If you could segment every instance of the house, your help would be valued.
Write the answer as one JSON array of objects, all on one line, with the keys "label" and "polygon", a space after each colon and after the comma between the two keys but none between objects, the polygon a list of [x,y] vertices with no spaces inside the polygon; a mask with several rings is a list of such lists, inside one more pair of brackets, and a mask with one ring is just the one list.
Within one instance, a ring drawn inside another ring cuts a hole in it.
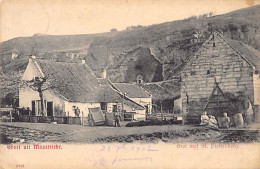
[{"label": "house", "polygon": [[[213,32],[209,38],[187,63],[181,73],[181,89],[182,111],[185,122],[190,119],[197,118],[205,111],[218,117],[222,115],[226,111],[230,117],[239,112],[240,113],[244,111],[246,107],[244,103],[246,100],[250,100],[255,109],[255,113],[260,102],[259,97],[260,82],[259,77],[259,60],[260,55],[258,51],[251,47],[241,42],[235,41],[223,36],[217,32]],[[255,116],[259,116],[256,113]]]},{"label": "house", "polygon": [[113,83],[112,85],[114,89],[121,93],[125,94],[128,97],[132,100],[136,102],[145,107],[146,111],[146,114],[151,114],[152,112],[152,95],[146,91],[141,87],[136,84],[124,83]]},{"label": "house", "polygon": [[[57,116],[61,117],[68,116],[76,117],[77,116],[81,117],[82,116],[87,117],[90,110],[98,108],[106,111],[107,112],[114,112],[118,111],[133,112],[136,114],[135,119],[145,119],[145,107],[137,103],[126,96],[125,97],[120,93],[109,85],[101,85],[98,79],[84,61],[81,63],[73,63],[57,62],[46,60],[42,60],[31,57],[22,78],[25,81],[30,81],[44,76],[47,80],[42,87],[47,89],[43,91],[43,96],[44,116]],[[39,94],[39,92],[32,89],[27,85],[22,85],[19,90],[19,103],[20,107],[29,108],[34,116],[39,116],[41,111],[41,100]],[[79,115],[76,110],[81,110]]]},{"label": "house", "polygon": [[[125,105],[125,101],[132,101],[136,103],[145,108],[145,112],[144,114],[140,112],[135,115],[136,117],[139,116],[140,116],[141,119],[143,115],[151,114],[152,112],[152,95],[140,86],[134,83],[112,83],[106,76],[105,70],[103,68],[102,74],[102,78],[98,78],[98,80],[102,87],[103,86],[109,86],[116,91],[121,94],[121,96],[125,98],[124,104],[123,107]],[[128,112],[131,112],[129,109]]]}]

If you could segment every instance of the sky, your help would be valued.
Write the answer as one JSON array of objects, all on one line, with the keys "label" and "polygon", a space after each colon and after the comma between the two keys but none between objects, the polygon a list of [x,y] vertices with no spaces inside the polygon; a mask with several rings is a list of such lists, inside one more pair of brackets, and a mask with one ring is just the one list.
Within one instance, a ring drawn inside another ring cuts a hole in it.
[{"label": "sky", "polygon": [[118,31],[126,29],[127,26],[138,25],[144,25],[144,26],[166,22],[183,19],[196,15],[196,16],[207,13],[212,12],[217,15],[258,4],[260,4],[260,0],[2,0],[0,3],[0,42],[17,37],[31,36],[38,33],[44,34],[57,35],[84,34],[88,34],[104,32],[109,32],[111,28],[116,28]]}]

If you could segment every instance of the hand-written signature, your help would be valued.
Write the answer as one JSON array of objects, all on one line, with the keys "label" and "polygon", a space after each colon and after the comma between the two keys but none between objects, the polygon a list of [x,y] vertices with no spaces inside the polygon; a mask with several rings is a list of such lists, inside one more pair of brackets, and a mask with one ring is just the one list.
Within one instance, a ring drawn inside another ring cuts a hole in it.
[{"label": "hand-written signature", "polygon": [[128,161],[142,161],[147,160],[151,162],[153,161],[152,158],[153,157],[135,157],[131,158],[119,157],[115,157],[113,160],[112,165],[114,165],[116,163]]},{"label": "hand-written signature", "polygon": [[[98,156],[91,156],[87,159],[91,162],[94,168],[108,168],[108,166],[115,165],[119,163],[126,162],[140,161],[152,163],[153,162],[152,155],[152,153],[150,157],[149,155],[150,153],[159,151],[160,150],[154,148],[150,145],[133,145],[123,144],[119,145],[103,145],[96,151],[100,153]],[[105,158],[108,157],[106,153],[109,153],[109,158]],[[131,154],[131,157],[129,157],[129,154]]]}]

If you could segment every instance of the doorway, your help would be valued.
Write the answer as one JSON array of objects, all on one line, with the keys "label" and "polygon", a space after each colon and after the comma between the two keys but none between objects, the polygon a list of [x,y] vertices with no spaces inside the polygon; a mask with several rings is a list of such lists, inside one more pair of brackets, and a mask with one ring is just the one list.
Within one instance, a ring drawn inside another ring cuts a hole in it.
[{"label": "doorway", "polygon": [[47,102],[47,116],[53,116],[53,102]]},{"label": "doorway", "polygon": [[111,111],[116,112],[117,112],[117,105],[113,105],[113,110]]}]

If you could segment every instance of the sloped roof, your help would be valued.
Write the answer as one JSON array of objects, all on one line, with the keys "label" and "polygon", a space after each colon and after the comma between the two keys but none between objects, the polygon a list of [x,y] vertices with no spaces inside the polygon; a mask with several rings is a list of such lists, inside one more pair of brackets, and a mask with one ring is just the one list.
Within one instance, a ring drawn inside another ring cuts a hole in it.
[{"label": "sloped roof", "polygon": [[90,69],[86,64],[58,62],[51,61],[45,60],[33,60],[36,65],[38,64],[44,76],[48,77],[48,79],[47,80],[51,88],[54,92],[59,94],[66,98],[68,101],[77,102],[94,102],[98,99],[97,98],[95,94],[99,86],[97,79],[93,73]]},{"label": "sloped roof", "polygon": [[[63,97],[67,100],[71,102],[80,102],[84,103],[89,102],[89,103],[106,102],[113,102],[117,101],[121,103],[123,96],[121,93],[114,89],[110,86],[110,82],[108,80],[105,84],[101,85],[99,81],[91,70],[86,64],[78,63],[54,62],[55,61],[33,59],[33,62],[39,69],[43,74],[43,75],[47,77],[47,83],[51,90],[56,94]],[[145,108],[127,97],[124,98],[124,103],[130,107],[136,110],[142,110]]]},{"label": "sloped roof", "polygon": [[112,86],[108,85],[102,85],[104,86],[100,86],[96,91],[95,94],[98,102],[105,102],[110,103],[119,102],[119,103],[123,102],[123,97],[124,99],[124,104],[129,106],[130,107],[135,109],[136,110],[144,110],[144,107],[132,100],[126,96],[124,98],[123,94],[119,93],[119,92],[112,88]]},{"label": "sloped roof", "polygon": [[[260,68],[260,52],[252,47],[245,44],[239,41],[233,40],[227,37],[226,37],[215,31],[214,34],[218,35],[221,38],[235,51],[249,64],[257,70],[259,70]],[[184,70],[187,64],[193,59],[195,55],[191,56],[185,64],[185,66],[181,69]],[[211,37],[209,37],[209,39],[205,42],[203,43],[207,43],[210,39],[211,41]]]},{"label": "sloped roof", "polygon": [[111,85],[111,84],[108,78],[98,78],[98,83],[99,81],[100,85]]},{"label": "sloped roof", "polygon": [[178,98],[180,94],[180,86],[179,79],[170,79],[172,80],[160,81],[162,82],[144,83],[140,85],[146,90],[149,91],[152,95],[153,99],[157,100],[168,99],[172,99],[174,100]]},{"label": "sloped roof", "polygon": [[219,34],[222,38],[223,39],[235,50],[243,57],[252,65],[258,70],[260,69],[260,52],[252,47],[245,44],[239,41],[233,40],[224,36],[223,36]]},{"label": "sloped roof", "polygon": [[122,83],[113,83],[113,86],[122,93],[123,93],[127,94],[125,95],[131,98],[150,98],[151,96],[147,91],[136,84]]}]

